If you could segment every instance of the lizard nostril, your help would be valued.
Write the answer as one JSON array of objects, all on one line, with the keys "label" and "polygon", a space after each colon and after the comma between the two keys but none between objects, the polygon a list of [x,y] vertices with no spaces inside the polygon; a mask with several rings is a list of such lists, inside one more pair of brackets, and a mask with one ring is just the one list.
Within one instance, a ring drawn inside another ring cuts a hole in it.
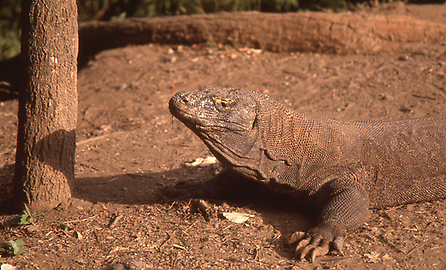
[{"label": "lizard nostril", "polygon": [[182,92],[177,94],[177,98],[181,103],[185,104],[189,103],[190,99],[190,97],[189,93],[185,92]]}]

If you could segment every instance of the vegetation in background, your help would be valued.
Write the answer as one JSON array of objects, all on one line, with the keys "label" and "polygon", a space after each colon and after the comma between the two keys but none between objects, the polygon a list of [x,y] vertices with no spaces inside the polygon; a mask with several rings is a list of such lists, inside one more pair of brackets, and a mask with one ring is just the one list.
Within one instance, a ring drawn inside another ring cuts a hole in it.
[{"label": "vegetation in background", "polygon": [[[79,21],[82,22],[93,20],[101,20],[105,21],[125,18],[130,17],[148,17],[172,15],[193,14],[211,13],[225,11],[240,11],[255,10],[265,12],[292,12],[304,9],[315,10],[328,9],[337,10],[346,8],[348,2],[356,3],[363,2],[367,2],[370,0],[77,0],[79,15]],[[9,58],[19,53],[20,49],[20,1],[14,0],[3,0],[2,7],[0,10],[0,60]],[[410,0],[416,3],[442,2],[445,0]]]},{"label": "vegetation in background", "polygon": [[[82,22],[93,20],[100,20],[105,21],[125,18],[128,17],[148,17],[172,15],[193,14],[211,13],[223,11],[235,11],[258,10],[272,12],[279,12],[296,11],[299,6],[298,0],[164,0],[77,0],[79,16],[79,21]],[[9,58],[14,56],[20,52],[20,1],[14,0],[4,0],[4,5],[0,11],[0,60]],[[343,0],[309,0],[312,1],[345,1]]]},{"label": "vegetation in background", "polygon": [[2,0],[2,6],[0,9],[0,60],[8,58],[14,56],[20,52],[20,1],[14,0]]},{"label": "vegetation in background", "polygon": [[[168,0],[164,1],[156,0],[106,0],[102,1],[96,0],[78,0],[79,14],[80,21],[86,21],[94,19],[99,20],[106,20],[117,19],[125,17],[149,17],[171,15],[192,14],[211,13],[223,11],[237,11],[258,10],[270,12],[276,12],[297,11],[299,4],[299,0]],[[321,1],[319,0],[309,0],[312,1]]]}]

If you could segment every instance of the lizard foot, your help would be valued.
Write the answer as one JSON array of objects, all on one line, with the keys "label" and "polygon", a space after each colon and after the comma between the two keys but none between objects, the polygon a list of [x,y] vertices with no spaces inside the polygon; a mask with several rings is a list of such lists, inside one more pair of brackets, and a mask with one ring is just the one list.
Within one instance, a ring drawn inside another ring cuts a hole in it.
[{"label": "lizard foot", "polygon": [[308,258],[310,262],[314,262],[315,258],[318,256],[326,255],[330,250],[336,250],[339,254],[344,255],[343,248],[344,236],[339,235],[334,237],[333,238],[332,234],[321,228],[314,228],[307,233],[299,231],[293,233],[289,239],[288,243],[291,245],[297,244],[295,251],[295,257],[301,260]]},{"label": "lizard foot", "polygon": [[208,206],[208,205],[204,200],[200,199],[192,199],[190,202],[190,206],[191,212],[200,212],[206,221],[210,221],[210,217],[211,215],[210,210],[211,212],[212,208]]}]

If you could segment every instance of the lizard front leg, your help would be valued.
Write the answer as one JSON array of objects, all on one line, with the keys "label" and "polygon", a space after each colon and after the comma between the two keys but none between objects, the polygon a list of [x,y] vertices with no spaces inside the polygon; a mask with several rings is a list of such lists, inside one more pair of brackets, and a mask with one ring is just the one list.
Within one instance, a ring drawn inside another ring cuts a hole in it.
[{"label": "lizard front leg", "polygon": [[327,254],[332,249],[336,250],[343,256],[342,246],[346,233],[359,227],[366,219],[368,212],[369,199],[366,190],[358,183],[350,177],[343,177],[329,181],[314,194],[309,197],[309,204],[317,205],[322,202],[320,215],[318,217],[318,224],[306,233],[300,232],[296,232],[291,235],[289,242],[291,244],[297,244],[295,251],[295,256],[300,259],[307,257],[312,261],[318,256]]}]

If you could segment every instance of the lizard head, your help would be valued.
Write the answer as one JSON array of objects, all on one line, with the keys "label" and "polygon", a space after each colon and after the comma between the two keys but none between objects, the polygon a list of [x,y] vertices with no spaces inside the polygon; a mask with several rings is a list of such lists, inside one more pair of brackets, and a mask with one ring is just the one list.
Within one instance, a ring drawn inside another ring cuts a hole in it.
[{"label": "lizard head", "polygon": [[254,159],[254,157],[260,155],[255,153],[258,132],[256,126],[257,110],[258,108],[255,97],[255,92],[247,90],[238,89],[216,88],[205,88],[193,93],[187,92],[181,92],[174,95],[169,102],[169,107],[171,114],[179,120],[195,133],[208,147],[215,156],[225,165],[232,168],[242,165],[240,160]]},{"label": "lizard head", "polygon": [[193,93],[189,92],[181,92],[174,95],[169,102],[169,107],[171,114],[181,121],[195,133],[223,132],[227,131],[233,133],[240,133],[246,131],[250,131],[253,127],[256,116],[256,102],[243,93],[248,90],[219,88],[206,88]]}]

